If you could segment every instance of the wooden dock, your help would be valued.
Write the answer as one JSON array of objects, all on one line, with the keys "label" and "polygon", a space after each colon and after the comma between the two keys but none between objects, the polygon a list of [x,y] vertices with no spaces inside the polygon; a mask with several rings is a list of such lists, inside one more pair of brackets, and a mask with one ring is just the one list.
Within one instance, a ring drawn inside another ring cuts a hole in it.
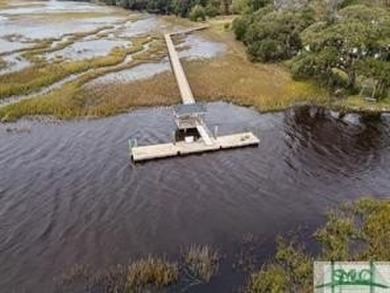
[{"label": "wooden dock", "polygon": [[132,148],[132,157],[134,161],[145,161],[155,159],[172,157],[177,156],[183,156],[192,154],[209,152],[227,149],[239,148],[251,146],[257,146],[259,143],[259,139],[250,132],[246,132],[248,133],[232,134],[233,135],[220,136],[216,138],[211,138],[213,144],[206,144],[201,140],[189,143],[183,141],[174,143],[169,143],[137,147]]},{"label": "wooden dock", "polygon": [[[208,152],[226,149],[238,148],[258,145],[260,141],[254,134],[250,132],[214,137],[209,130],[203,119],[199,115],[194,113],[197,117],[192,120],[196,129],[200,136],[198,140],[188,142],[184,141],[145,146],[134,146],[130,144],[130,151],[133,162],[142,161],[187,155],[191,154]],[[166,34],[164,36],[172,69],[178,86],[184,107],[193,108],[197,105],[190,86],[185,74],[184,70],[180,62],[178,54],[174,46],[171,36],[179,34],[187,34],[193,31],[200,30],[207,28],[209,26],[203,26],[174,33]]]}]

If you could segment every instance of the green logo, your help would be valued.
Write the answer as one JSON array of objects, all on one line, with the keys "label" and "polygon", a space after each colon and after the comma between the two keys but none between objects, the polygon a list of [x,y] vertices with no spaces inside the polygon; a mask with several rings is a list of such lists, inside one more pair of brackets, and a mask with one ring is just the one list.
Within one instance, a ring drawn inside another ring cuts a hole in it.
[{"label": "green logo", "polygon": [[314,288],[315,292],[322,293],[361,292],[379,293],[384,292],[390,292],[390,262],[314,262]]}]

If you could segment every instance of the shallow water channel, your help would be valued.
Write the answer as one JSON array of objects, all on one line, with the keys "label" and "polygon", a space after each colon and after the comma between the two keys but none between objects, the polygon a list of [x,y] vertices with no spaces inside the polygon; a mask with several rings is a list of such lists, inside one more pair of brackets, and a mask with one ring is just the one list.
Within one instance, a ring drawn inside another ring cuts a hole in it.
[{"label": "shallow water channel", "polygon": [[[219,152],[201,155],[169,159],[134,165],[129,160],[127,140],[135,137],[141,145],[171,140],[174,125],[171,108],[155,108],[139,110],[107,119],[52,123],[45,123],[22,120],[14,124],[0,125],[0,287],[2,292],[24,289],[28,292],[52,292],[53,278],[77,263],[85,263],[99,269],[118,263],[125,263],[131,258],[152,253],[175,254],[181,246],[193,243],[205,243],[213,245],[228,254],[235,251],[245,233],[255,233],[265,244],[260,246],[259,254],[266,259],[272,251],[272,244],[275,237],[304,226],[309,234],[322,221],[324,210],[346,200],[352,200],[364,195],[376,197],[388,196],[390,185],[388,170],[390,155],[390,117],[386,115],[366,117],[353,114],[341,117],[336,113],[313,107],[303,107],[272,114],[260,114],[254,110],[223,103],[208,104],[207,123],[212,127],[217,124],[221,135],[250,129],[262,140],[259,147]],[[231,292],[233,277],[218,276],[203,292]]]}]

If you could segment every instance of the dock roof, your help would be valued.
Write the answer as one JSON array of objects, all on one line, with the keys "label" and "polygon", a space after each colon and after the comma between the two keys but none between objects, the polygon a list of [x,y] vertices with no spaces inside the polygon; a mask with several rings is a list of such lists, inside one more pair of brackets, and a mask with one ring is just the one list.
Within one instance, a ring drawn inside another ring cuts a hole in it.
[{"label": "dock roof", "polygon": [[178,105],[174,107],[174,111],[177,116],[185,116],[190,115],[203,114],[207,112],[206,105],[203,103],[193,103],[189,104],[184,104]]}]

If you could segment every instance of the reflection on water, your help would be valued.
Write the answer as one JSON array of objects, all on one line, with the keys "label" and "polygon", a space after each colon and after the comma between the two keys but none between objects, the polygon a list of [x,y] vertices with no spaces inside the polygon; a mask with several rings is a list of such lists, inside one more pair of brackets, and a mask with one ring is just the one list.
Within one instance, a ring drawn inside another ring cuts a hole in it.
[{"label": "reflection on water", "polygon": [[[273,239],[278,234],[294,229],[299,225],[313,225],[319,221],[325,209],[342,201],[355,199],[363,195],[387,196],[390,185],[388,170],[390,155],[389,116],[358,118],[358,124],[335,118],[327,110],[305,107],[274,114],[260,114],[253,110],[223,103],[209,104],[208,126],[219,125],[219,132],[223,134],[246,130],[251,130],[262,139],[259,148],[251,148],[157,161],[135,166],[129,162],[127,143],[128,138],[138,138],[139,145],[170,141],[174,125],[171,108],[157,108],[141,110],[111,118],[91,121],[85,120],[55,124],[23,121],[13,124],[0,126],[0,163],[2,167],[0,183],[0,287],[7,292],[24,287],[33,292],[51,292],[52,277],[58,275],[75,263],[88,263],[97,268],[105,267],[114,263],[124,263],[131,257],[156,252],[175,253],[181,246],[191,243],[210,243],[225,251],[231,249],[244,233],[255,232],[264,241]],[[213,292],[230,292],[229,281],[219,277],[219,289]],[[7,133],[6,128],[29,128],[31,132]],[[265,257],[271,252],[264,246],[260,252]]]}]

